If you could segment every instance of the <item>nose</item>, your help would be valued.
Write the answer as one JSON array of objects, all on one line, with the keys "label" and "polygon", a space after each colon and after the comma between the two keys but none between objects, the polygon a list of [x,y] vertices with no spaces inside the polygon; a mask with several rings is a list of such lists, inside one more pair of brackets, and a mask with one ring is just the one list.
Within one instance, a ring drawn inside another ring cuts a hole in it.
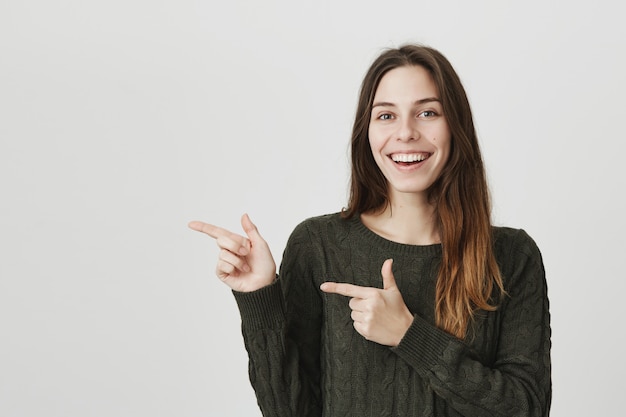
[{"label": "nose", "polygon": [[404,142],[416,140],[420,139],[420,134],[417,128],[415,119],[409,117],[404,119],[399,125],[396,134],[396,139],[399,141],[404,141]]}]

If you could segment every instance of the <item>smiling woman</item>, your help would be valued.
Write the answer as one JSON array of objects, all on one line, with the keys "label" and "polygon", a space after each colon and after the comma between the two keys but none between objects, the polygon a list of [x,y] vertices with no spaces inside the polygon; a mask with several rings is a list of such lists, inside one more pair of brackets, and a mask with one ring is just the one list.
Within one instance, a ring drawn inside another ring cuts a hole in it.
[{"label": "smiling woman", "polygon": [[427,191],[439,176],[448,159],[450,148],[450,133],[440,100],[438,90],[429,73],[424,67],[411,65],[396,68],[386,73],[382,78],[375,94],[369,128],[369,142],[376,164],[386,178],[391,201],[397,201],[401,197],[398,193],[402,194],[407,193],[413,198],[420,196],[427,203]]},{"label": "smiling woman", "polygon": [[550,347],[550,320],[545,276],[540,251],[525,231],[492,226],[486,179],[469,103],[458,77],[448,60],[434,49],[416,44],[385,51],[374,62],[363,80],[352,136],[351,194],[346,210],[305,220],[293,231],[285,250],[279,275],[269,247],[247,215],[242,216],[243,236],[206,223],[192,221],[189,226],[216,239],[220,251],[217,266],[217,276],[232,288],[241,313],[243,334],[250,361],[250,378],[264,416],[285,416],[548,416],[551,402]]}]

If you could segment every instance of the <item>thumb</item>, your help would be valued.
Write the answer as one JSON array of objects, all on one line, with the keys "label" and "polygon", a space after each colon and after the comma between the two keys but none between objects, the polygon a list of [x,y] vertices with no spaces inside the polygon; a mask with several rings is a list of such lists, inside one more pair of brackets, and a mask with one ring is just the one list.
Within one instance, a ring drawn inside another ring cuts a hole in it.
[{"label": "thumb", "polygon": [[249,214],[244,214],[241,219],[241,224],[246,234],[251,242],[258,242],[259,240],[263,240],[261,236],[258,231],[257,227],[253,224],[248,215]]},{"label": "thumb", "polygon": [[383,264],[381,270],[382,277],[383,281],[383,289],[385,290],[398,288],[397,287],[396,283],[392,270],[393,259],[387,259]]}]

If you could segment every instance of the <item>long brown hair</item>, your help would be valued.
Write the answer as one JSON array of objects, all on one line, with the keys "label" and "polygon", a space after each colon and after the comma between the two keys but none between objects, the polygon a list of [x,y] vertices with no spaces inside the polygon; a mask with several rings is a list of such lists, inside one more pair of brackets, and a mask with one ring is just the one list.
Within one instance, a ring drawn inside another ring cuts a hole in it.
[{"label": "long brown hair", "polygon": [[442,243],[442,260],[437,279],[435,307],[436,322],[439,327],[461,339],[465,337],[469,326],[478,310],[492,311],[496,309],[499,296],[505,294],[502,279],[493,250],[490,200],[484,167],[468,99],[459,77],[448,60],[437,50],[422,45],[406,45],[399,48],[386,50],[373,62],[362,83],[351,140],[351,185],[348,206],[342,214],[347,218],[363,213],[383,210],[389,204],[388,183],[375,162],[369,143],[368,132],[374,95],[382,77],[390,70],[403,66],[421,66],[429,72],[438,90],[444,114],[451,133],[451,149],[449,158],[439,177],[427,192],[433,204]]}]

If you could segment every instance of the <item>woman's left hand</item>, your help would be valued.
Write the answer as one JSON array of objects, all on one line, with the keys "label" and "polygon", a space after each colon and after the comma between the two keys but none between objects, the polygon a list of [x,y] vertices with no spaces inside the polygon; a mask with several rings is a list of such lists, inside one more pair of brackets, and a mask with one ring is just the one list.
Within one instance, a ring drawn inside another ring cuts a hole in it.
[{"label": "woman's left hand", "polygon": [[351,298],[349,305],[352,310],[351,317],[354,322],[354,327],[356,331],[368,340],[387,346],[397,346],[413,322],[413,316],[408,309],[396,284],[392,271],[392,260],[388,259],[383,264],[381,271],[383,282],[383,289],[368,287],[363,287],[345,283],[326,282],[321,285],[320,289],[325,292],[343,295]]}]

